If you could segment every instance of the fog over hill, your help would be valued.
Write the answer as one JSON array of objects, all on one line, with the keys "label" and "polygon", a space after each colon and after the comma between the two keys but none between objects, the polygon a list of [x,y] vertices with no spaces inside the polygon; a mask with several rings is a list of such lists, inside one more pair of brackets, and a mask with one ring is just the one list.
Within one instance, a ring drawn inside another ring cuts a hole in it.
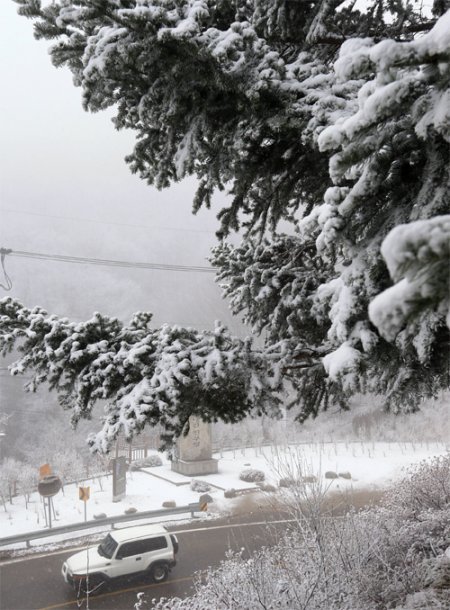
[{"label": "fog over hill", "polygon": [[[2,58],[1,73],[7,95],[1,101],[1,156],[0,247],[22,252],[187,266],[209,266],[206,258],[216,239],[214,234],[218,225],[213,211],[202,211],[194,218],[190,211],[196,182],[186,181],[162,192],[148,186],[130,172],[123,159],[132,148],[133,134],[115,131],[108,115],[91,115],[82,110],[80,91],[74,88],[68,71],[54,69],[47,56],[46,43],[35,41],[31,34],[31,24],[16,15],[16,4],[5,1],[0,8],[0,17],[7,26],[1,41]],[[155,324],[167,323],[212,328],[215,319],[222,319],[235,333],[242,333],[241,325],[232,318],[211,273],[168,271],[74,264],[7,256],[4,264],[13,284],[10,294],[29,306],[40,305],[52,312],[78,320],[89,318],[95,310],[127,320],[134,311],[147,310],[154,313]],[[0,283],[5,284],[3,272]],[[0,288],[1,297],[7,293]]]}]

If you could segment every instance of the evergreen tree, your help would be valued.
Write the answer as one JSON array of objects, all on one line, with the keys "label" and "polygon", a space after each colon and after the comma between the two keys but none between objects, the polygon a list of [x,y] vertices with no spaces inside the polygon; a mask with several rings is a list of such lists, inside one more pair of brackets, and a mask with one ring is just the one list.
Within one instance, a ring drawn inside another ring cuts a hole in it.
[{"label": "evergreen tree", "polygon": [[[91,365],[84,345],[80,359],[56,359],[68,369],[57,376],[56,387],[66,393],[65,403],[74,409],[74,419],[89,412],[89,404],[98,397],[116,398],[107,417],[107,440],[121,425],[130,436],[147,421],[153,424],[161,420],[170,435],[179,433],[200,394],[205,418],[234,418],[258,403],[245,395],[254,386],[251,371],[256,371],[262,399],[270,389],[262,381],[266,374],[277,391],[281,377],[291,384],[301,419],[334,401],[345,408],[348,396],[358,390],[384,394],[387,408],[414,410],[425,397],[448,385],[449,303],[448,277],[450,176],[450,8],[448,0],[435,0],[430,16],[408,1],[372,0],[363,12],[337,0],[300,1],[278,0],[59,0],[43,6],[39,0],[17,0],[20,13],[35,20],[35,36],[55,41],[50,52],[55,66],[68,66],[82,92],[84,108],[93,111],[116,107],[115,127],[136,130],[136,146],[127,159],[133,172],[160,188],[191,174],[200,180],[193,211],[210,204],[214,190],[228,190],[232,203],[220,211],[220,238],[244,226],[244,241],[234,248],[221,241],[210,257],[233,310],[240,313],[266,341],[263,354],[227,336],[234,358],[214,388],[195,365],[186,379],[171,375],[170,391],[142,412],[134,406],[145,403],[149,375],[153,380],[156,368],[132,370],[115,363],[98,383],[98,370],[86,380],[83,366]],[[160,345],[170,345],[178,367],[185,352],[215,341],[225,333],[202,335],[186,329],[135,329],[101,317],[102,341],[114,342],[114,362],[134,348],[135,332],[159,362]],[[37,382],[48,376],[52,385],[55,373],[52,354],[44,349],[50,319],[7,302],[4,323],[16,333],[4,332],[5,347],[24,337],[27,351],[33,342],[23,334],[43,324],[36,349],[23,357],[20,366],[38,369]],[[76,343],[74,326],[60,321],[56,326],[69,352]],[[285,235],[278,231],[280,219],[290,221],[292,229]],[[115,342],[124,332],[127,348],[123,354]]]}]

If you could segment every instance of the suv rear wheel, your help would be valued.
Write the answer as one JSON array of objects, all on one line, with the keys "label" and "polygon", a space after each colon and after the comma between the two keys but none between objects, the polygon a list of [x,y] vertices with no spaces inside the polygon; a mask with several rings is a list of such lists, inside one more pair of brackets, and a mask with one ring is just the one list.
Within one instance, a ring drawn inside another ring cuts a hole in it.
[{"label": "suv rear wheel", "polygon": [[167,579],[169,571],[167,564],[163,563],[158,563],[151,566],[150,571],[152,579],[157,583],[163,582]]}]

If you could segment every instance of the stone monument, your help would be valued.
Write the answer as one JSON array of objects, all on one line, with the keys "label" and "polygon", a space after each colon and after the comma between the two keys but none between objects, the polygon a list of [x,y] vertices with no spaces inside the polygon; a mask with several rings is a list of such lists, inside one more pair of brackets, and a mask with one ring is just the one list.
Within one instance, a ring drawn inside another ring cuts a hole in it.
[{"label": "stone monument", "polygon": [[218,460],[212,457],[212,449],[211,426],[196,416],[189,417],[189,433],[185,436],[181,436],[177,441],[171,466],[172,470],[181,474],[188,476],[196,476],[200,475],[213,474],[218,472]]}]

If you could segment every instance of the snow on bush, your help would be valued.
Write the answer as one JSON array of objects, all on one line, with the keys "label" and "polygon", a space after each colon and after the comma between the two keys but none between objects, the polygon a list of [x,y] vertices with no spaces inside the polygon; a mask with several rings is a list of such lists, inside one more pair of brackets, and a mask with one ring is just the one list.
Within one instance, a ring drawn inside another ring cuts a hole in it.
[{"label": "snow on bush", "polygon": [[228,499],[231,499],[236,497],[237,495],[237,493],[235,489],[233,488],[231,488],[224,491],[224,497]]},{"label": "snow on bush", "polygon": [[275,546],[263,548],[246,560],[242,553],[230,554],[218,568],[210,568],[197,579],[193,596],[186,599],[160,600],[154,610],[216,610],[243,609],[292,610],[297,607],[312,610],[345,610],[349,608],[369,610],[393,609],[398,610],[443,610],[448,607],[450,587],[446,550],[450,543],[450,454],[422,464],[408,472],[404,480],[390,491],[380,506],[349,513],[342,519],[334,520],[328,517],[319,502],[305,511],[304,502],[299,501],[293,514],[295,528],[281,535]]},{"label": "snow on bush", "polygon": [[259,488],[264,492],[271,493],[275,492],[277,490],[275,486],[269,483],[262,482],[258,484]]},{"label": "snow on bush", "polygon": [[162,506],[164,508],[175,508],[176,506],[176,501],[172,500],[165,500],[167,501],[163,501]]},{"label": "snow on bush", "polygon": [[282,477],[279,481],[279,487],[284,488],[288,488],[296,485],[296,481],[294,478],[290,477]]},{"label": "snow on bush", "polygon": [[192,481],[191,479],[190,487],[192,491],[200,493],[205,493],[211,490],[211,485],[208,483],[204,481],[198,480],[193,479]]},{"label": "snow on bush", "polygon": [[246,482],[260,482],[265,480],[265,475],[263,471],[255,469],[248,468],[240,472],[239,478]]},{"label": "snow on bush", "polygon": [[130,470],[137,470],[141,468],[146,468],[157,467],[162,466],[162,460],[160,456],[156,454],[139,459],[135,460],[130,464]]}]

